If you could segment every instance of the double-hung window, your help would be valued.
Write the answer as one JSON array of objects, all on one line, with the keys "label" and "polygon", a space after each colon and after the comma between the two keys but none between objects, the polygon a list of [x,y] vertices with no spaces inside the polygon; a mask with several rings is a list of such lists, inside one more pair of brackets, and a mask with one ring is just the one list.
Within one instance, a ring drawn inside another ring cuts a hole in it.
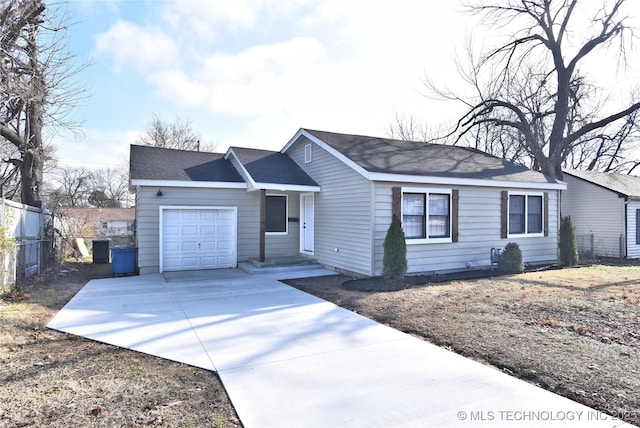
[{"label": "double-hung window", "polygon": [[508,235],[522,235],[543,234],[543,196],[540,194],[509,194],[508,215]]},{"label": "double-hung window", "polygon": [[402,221],[404,233],[408,243],[447,242],[451,242],[451,193],[445,190],[413,189],[404,189],[402,196]]}]

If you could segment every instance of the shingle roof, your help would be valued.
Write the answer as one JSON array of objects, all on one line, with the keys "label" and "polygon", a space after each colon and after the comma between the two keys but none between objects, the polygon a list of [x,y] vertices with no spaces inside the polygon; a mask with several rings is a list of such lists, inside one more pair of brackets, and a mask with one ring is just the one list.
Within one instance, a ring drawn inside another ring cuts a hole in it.
[{"label": "shingle roof", "polygon": [[309,133],[327,144],[369,172],[376,173],[478,179],[536,183],[562,183],[538,172],[532,171],[525,167],[514,164],[472,148],[364,136],[344,134],[305,129]]},{"label": "shingle roof", "polygon": [[310,177],[288,156],[279,152],[256,149],[234,147],[229,148],[235,155],[238,160],[244,167],[255,182],[260,183],[285,184],[291,185],[314,186],[319,185]]},{"label": "shingle roof", "polygon": [[61,208],[59,212],[69,217],[83,217],[92,219],[98,221],[113,221],[117,220],[122,221],[130,221],[135,220],[135,208]]},{"label": "shingle roof", "polygon": [[629,197],[640,197],[640,177],[636,176],[611,173],[575,170],[566,170],[565,173],[592,183]]},{"label": "shingle roof", "polygon": [[230,182],[244,182],[240,175],[230,163],[224,159],[224,155],[219,153],[200,152],[170,149],[145,146],[131,145],[130,158],[130,179],[151,180],[185,181]]}]

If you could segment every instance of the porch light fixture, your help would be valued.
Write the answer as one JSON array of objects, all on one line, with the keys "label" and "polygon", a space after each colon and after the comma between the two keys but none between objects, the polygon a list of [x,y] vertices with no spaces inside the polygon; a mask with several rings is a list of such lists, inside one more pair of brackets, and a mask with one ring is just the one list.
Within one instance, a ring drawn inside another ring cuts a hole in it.
[{"label": "porch light fixture", "polygon": [[157,197],[162,197],[163,195],[162,191],[160,190],[158,190],[156,194]]}]

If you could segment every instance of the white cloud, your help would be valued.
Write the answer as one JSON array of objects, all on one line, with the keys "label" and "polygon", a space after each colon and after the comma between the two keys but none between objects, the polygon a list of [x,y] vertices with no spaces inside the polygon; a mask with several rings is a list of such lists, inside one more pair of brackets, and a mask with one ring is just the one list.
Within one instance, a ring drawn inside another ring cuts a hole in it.
[{"label": "white cloud", "polygon": [[114,70],[118,73],[132,66],[139,69],[170,66],[176,62],[178,57],[178,48],[172,39],[158,27],[143,27],[127,21],[117,20],[105,33],[96,35],[96,45],[98,53],[112,58]]},{"label": "white cloud", "polygon": [[[168,117],[176,110],[180,116],[207,115],[213,131],[203,129],[205,137],[237,135],[236,140],[264,141],[274,136],[289,138],[300,126],[344,132],[383,134],[397,113],[412,112],[431,120],[433,111],[424,107],[429,103],[418,92],[425,67],[451,63],[453,41],[451,34],[462,34],[464,25],[452,18],[454,7],[416,0],[403,0],[396,2],[331,1],[285,2],[273,0],[244,0],[236,2],[165,2],[161,22],[156,26],[144,26],[120,20],[98,38],[98,51],[112,57],[117,70],[133,65],[151,85],[136,95],[157,101],[150,111],[158,112],[159,105]],[[237,129],[231,130],[222,128],[232,122]],[[153,95],[144,93],[151,88]]]},{"label": "white cloud", "polygon": [[85,130],[85,137],[80,141],[72,141],[68,139],[56,140],[53,142],[57,148],[57,155],[60,160],[59,165],[63,167],[85,167],[91,169],[116,168],[125,163],[128,158],[130,144],[133,144],[139,135],[141,131],[127,130],[105,131],[98,131],[90,129]]},{"label": "white cloud", "polygon": [[237,34],[247,31],[263,30],[270,24],[269,20],[274,17],[279,18],[286,17],[295,19],[295,12],[300,10],[310,3],[314,3],[318,0],[234,0],[232,1],[192,1],[166,2],[165,7],[162,13],[163,18],[175,33],[209,42],[215,40],[222,34],[226,33]]}]

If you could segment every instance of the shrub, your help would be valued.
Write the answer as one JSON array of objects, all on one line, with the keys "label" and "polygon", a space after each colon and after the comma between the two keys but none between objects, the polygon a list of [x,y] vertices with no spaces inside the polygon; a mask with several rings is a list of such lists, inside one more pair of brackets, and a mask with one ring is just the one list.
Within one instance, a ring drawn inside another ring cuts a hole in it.
[{"label": "shrub", "polygon": [[575,266],[578,262],[578,255],[575,228],[572,223],[571,216],[564,216],[561,220],[558,242],[559,254],[559,263],[564,266]]},{"label": "shrub", "polygon": [[407,269],[406,247],[405,236],[403,231],[401,222],[397,216],[393,215],[392,221],[387,233],[384,241],[383,268],[383,277],[388,280],[399,282],[403,279]]},{"label": "shrub", "polygon": [[520,273],[524,271],[523,256],[518,244],[516,243],[508,243],[505,247],[500,256],[498,263],[498,269],[506,273],[512,274],[515,273]]}]

